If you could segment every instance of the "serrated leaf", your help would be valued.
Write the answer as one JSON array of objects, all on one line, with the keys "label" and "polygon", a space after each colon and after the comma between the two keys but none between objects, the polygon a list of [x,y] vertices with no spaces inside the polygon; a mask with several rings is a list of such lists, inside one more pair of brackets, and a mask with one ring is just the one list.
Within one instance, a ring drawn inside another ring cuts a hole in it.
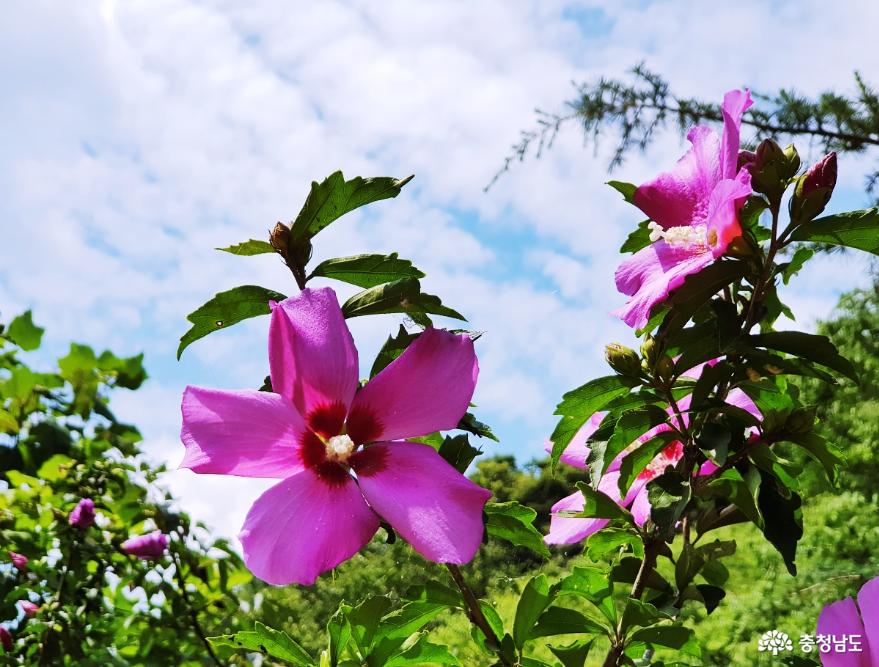
[{"label": "serrated leaf", "polygon": [[634,196],[637,189],[637,186],[631,183],[614,180],[612,180],[605,183],[621,194],[627,203],[634,203]]},{"label": "serrated leaf", "polygon": [[400,355],[422,332],[408,332],[402,324],[401,324],[396,335],[388,337],[379,352],[372,366],[370,373],[370,378],[374,377]]},{"label": "serrated leaf", "polygon": [[587,543],[587,556],[595,562],[603,559],[608,555],[613,553],[616,558],[622,546],[631,546],[633,554],[637,557],[642,558],[644,554],[643,543],[638,535],[627,530],[614,528],[605,528],[589,536]]},{"label": "serrated leaf", "polygon": [[478,437],[487,438],[499,443],[499,440],[488,425],[476,419],[472,413],[467,412],[461,419],[456,427],[457,429],[466,431]]},{"label": "serrated leaf", "polygon": [[273,253],[276,251],[269,242],[260,240],[250,239],[250,240],[222,248],[215,248],[218,250],[232,254],[242,256],[252,256],[262,254]]},{"label": "serrated leaf", "polygon": [[759,474],[759,490],[757,494],[757,505],[763,520],[763,534],[781,555],[790,574],[795,577],[797,572],[795,561],[798,542],[803,534],[802,513],[801,509],[802,503],[799,495],[786,488],[776,477],[760,469]]},{"label": "serrated leaf", "polygon": [[794,331],[774,331],[750,336],[747,341],[756,347],[760,347],[784,352],[828,367],[842,374],[857,383],[858,379],[857,373],[851,363],[839,353],[834,344],[825,336]]},{"label": "serrated leaf", "polygon": [[614,399],[629,393],[637,385],[639,381],[618,375],[614,375],[595,379],[565,394],[556,409],[554,414],[561,417],[552,434],[551,468],[554,472],[560,457],[574,436],[592,415],[601,410]]},{"label": "serrated leaf", "polygon": [[339,217],[364,205],[385,199],[397,197],[401,190],[413,177],[398,179],[390,177],[356,178],[346,181],[341,171],[336,171],[321,182],[312,182],[310,191],[302,208],[291,227],[291,236],[293,240],[309,239],[315,235]]},{"label": "serrated leaf", "polygon": [[411,667],[427,665],[448,665],[455,666],[460,665],[459,660],[451,653],[447,647],[428,642],[423,635],[414,645],[407,647],[401,652],[388,658],[386,662],[380,663],[385,667]]},{"label": "serrated leaf", "polygon": [[879,255],[879,206],[869,209],[855,211],[822,217],[798,226],[791,235],[790,240],[795,241],[804,241],[829,244],[857,249]]},{"label": "serrated leaf", "polygon": [[217,294],[210,300],[188,315],[187,319],[194,325],[181,337],[177,352],[177,359],[181,357],[182,353],[191,343],[216,331],[227,328],[246,319],[270,313],[269,302],[273,300],[279,302],[285,299],[286,295],[258,286],[244,285]]},{"label": "serrated leaf", "polygon": [[28,310],[23,313],[15,317],[10,323],[5,332],[8,338],[17,345],[24,351],[31,351],[37,349],[40,345],[42,336],[45,330],[44,328],[37,326],[33,323],[31,310]]},{"label": "serrated leaf", "polygon": [[604,628],[581,613],[571,609],[555,606],[550,606],[540,616],[530,633],[529,640],[550,636],[566,634],[593,634],[604,633]]},{"label": "serrated leaf", "polygon": [[651,220],[644,220],[638,224],[637,228],[629,234],[619,250],[620,253],[635,253],[651,244],[649,226]]},{"label": "serrated leaf", "polygon": [[312,271],[311,276],[316,277],[324,277],[341,281],[361,287],[368,288],[405,278],[422,278],[425,274],[413,266],[409,260],[399,258],[396,252],[389,255],[373,254],[365,254],[329,259],[322,262]]},{"label": "serrated leaf", "polygon": [[779,266],[784,285],[788,285],[791,278],[797,274],[803,267],[808,260],[813,256],[815,252],[812,248],[804,247],[798,247],[790,261]]},{"label": "serrated leaf", "polygon": [[786,439],[804,449],[811,457],[822,465],[828,480],[833,484],[837,482],[839,469],[845,460],[841,450],[832,444],[828,440],[814,432],[787,436]]},{"label": "serrated leaf", "polygon": [[557,657],[564,667],[583,667],[593,645],[594,639],[587,640],[582,639],[560,647],[549,645],[549,650]]},{"label": "serrated leaf", "polygon": [[260,652],[271,657],[286,661],[298,667],[309,667],[314,665],[314,661],[304,649],[284,632],[272,629],[257,621],[253,631],[242,631],[234,634],[207,638],[210,643],[217,646],[230,646],[234,648]]},{"label": "serrated leaf", "polygon": [[503,503],[487,503],[484,510],[486,517],[486,530],[490,536],[507,541],[515,546],[527,548],[543,557],[548,558],[550,554],[541,534],[533,525],[537,517],[536,511],[515,501],[510,501]]},{"label": "serrated leaf", "polygon": [[618,486],[621,492],[621,498],[625,496],[637,477],[677,436],[672,432],[666,431],[660,433],[641,444],[623,458],[620,464]]},{"label": "serrated leaf", "polygon": [[585,518],[620,519],[629,522],[633,521],[630,513],[619,505],[608,495],[593,488],[587,482],[577,482],[575,486],[584,497],[583,509],[579,512],[574,512],[572,516],[578,518]]},{"label": "serrated leaf", "polygon": [[656,646],[660,646],[674,649],[695,657],[701,657],[701,650],[691,629],[680,626],[670,625],[672,626],[656,626],[639,630],[632,634],[628,640],[635,642],[642,642]]},{"label": "serrated leaf", "polygon": [[651,518],[662,534],[669,536],[673,534],[674,527],[690,499],[692,491],[689,481],[679,473],[672,468],[668,469],[648,483],[648,498],[651,509]]},{"label": "serrated leaf", "polygon": [[533,628],[538,619],[547,607],[551,604],[554,597],[546,575],[540,574],[530,579],[523,589],[516,608],[512,636],[516,647],[521,650],[528,639]]},{"label": "serrated leaf", "polygon": [[366,315],[396,313],[404,313],[423,326],[428,326],[432,323],[427,314],[439,315],[462,320],[466,319],[456,311],[443,305],[438,297],[420,291],[420,282],[413,278],[405,278],[373,287],[354,295],[343,304],[342,309],[344,317],[349,318]]},{"label": "serrated leaf", "polygon": [[587,460],[593,485],[597,487],[604,473],[621,453],[652,428],[666,421],[667,415],[665,410],[655,405],[648,405],[644,407],[623,413],[616,422],[613,434],[605,441],[592,444]]},{"label": "serrated leaf", "polygon": [[464,474],[473,459],[481,453],[481,450],[472,446],[467,435],[464,434],[455,436],[446,436],[439,447],[438,452],[440,456],[462,474]]}]

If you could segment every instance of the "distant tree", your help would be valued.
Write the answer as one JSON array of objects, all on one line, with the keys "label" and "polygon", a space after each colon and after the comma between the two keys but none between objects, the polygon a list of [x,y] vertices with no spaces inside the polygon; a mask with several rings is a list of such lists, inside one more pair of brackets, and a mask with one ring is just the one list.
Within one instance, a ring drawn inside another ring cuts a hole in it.
[{"label": "distant tree", "polygon": [[[521,132],[520,140],[513,145],[501,168],[492,180],[489,187],[516,162],[521,162],[529,156],[539,157],[552,146],[562,126],[575,123],[580,125],[587,141],[597,142],[604,130],[616,130],[617,144],[609,164],[610,171],[621,165],[627,153],[634,149],[644,151],[658,131],[673,123],[683,133],[693,125],[707,121],[718,122],[723,121],[717,103],[675,95],[664,78],[640,64],[631,70],[629,81],[602,77],[596,82],[576,85],[576,95],[566,103],[563,112],[548,112],[537,108],[537,127]],[[827,152],[862,153],[879,148],[879,95],[855,72],[855,90],[851,95],[829,91],[811,99],[791,89],[783,89],[771,94],[753,93],[760,101],[746,113],[742,122],[753,130],[750,141],[755,144],[765,138],[784,140],[807,138]],[[865,177],[865,191],[875,199],[879,178],[879,161]]]}]

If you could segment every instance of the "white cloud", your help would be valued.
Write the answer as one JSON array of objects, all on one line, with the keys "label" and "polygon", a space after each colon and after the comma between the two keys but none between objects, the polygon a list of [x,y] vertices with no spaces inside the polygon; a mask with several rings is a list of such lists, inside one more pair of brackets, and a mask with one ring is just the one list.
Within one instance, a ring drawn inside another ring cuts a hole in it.
[{"label": "white cloud", "polygon": [[[54,351],[74,337],[130,354],[144,348],[154,380],[141,391],[117,400],[119,413],[143,425],[148,454],[177,464],[178,399],[186,382],[222,387],[257,386],[265,372],[265,319],[199,341],[178,364],[173,356],[188,313],[214,292],[246,282],[289,293],[293,288],[283,266],[271,257],[236,258],[212,250],[260,234],[296,214],[311,181],[341,167],[350,175],[417,175],[399,198],[353,214],[318,237],[316,258],[356,252],[399,252],[429,273],[424,287],[469,316],[473,327],[482,330],[479,414],[505,439],[501,449],[528,457],[538,453],[560,394],[600,371],[603,343],[630,340],[630,332],[606,313],[622,301],[612,286],[617,247],[640,216],[604,184],[610,139],[585,151],[578,128],[568,127],[543,159],[518,165],[487,194],[482,191],[520,130],[533,123],[533,107],[556,109],[571,93],[570,81],[617,73],[643,59],[672,80],[678,90],[717,99],[725,89],[745,83],[764,90],[787,84],[809,93],[851,80],[851,70],[877,71],[879,52],[865,48],[879,12],[873,3],[842,3],[831,13],[818,1],[767,4],[752,0],[722,7],[693,2],[382,3],[201,2],[194,0],[13,4],[0,26],[6,94],[0,100],[0,182],[4,261],[0,269],[0,301],[10,310],[33,306]],[[168,478],[187,508],[229,534],[262,483],[197,478],[184,470]],[[864,278],[818,266],[788,298],[812,317],[828,311],[838,291]],[[633,155],[617,178],[637,182],[666,167],[684,148],[671,132],[645,155]],[[396,324],[390,316],[351,322],[365,363]],[[844,186],[857,193],[860,161],[843,161]]]}]

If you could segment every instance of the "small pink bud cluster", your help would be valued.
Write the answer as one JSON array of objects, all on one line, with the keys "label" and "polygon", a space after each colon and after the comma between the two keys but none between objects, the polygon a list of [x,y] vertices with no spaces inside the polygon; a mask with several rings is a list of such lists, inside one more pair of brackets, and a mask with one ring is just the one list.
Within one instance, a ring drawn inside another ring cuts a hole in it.
[{"label": "small pink bud cluster", "polygon": [[71,512],[68,519],[71,526],[84,530],[93,525],[95,520],[95,509],[94,502],[88,498],[82,498]]}]

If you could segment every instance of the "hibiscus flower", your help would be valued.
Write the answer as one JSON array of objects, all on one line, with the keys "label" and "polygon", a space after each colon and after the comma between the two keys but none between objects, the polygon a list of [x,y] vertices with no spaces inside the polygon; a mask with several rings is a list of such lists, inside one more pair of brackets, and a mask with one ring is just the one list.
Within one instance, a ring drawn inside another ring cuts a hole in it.
[{"label": "hibiscus flower", "polygon": [[691,129],[687,138],[693,146],[677,163],[674,169],[638,187],[634,195],[634,203],[650,217],[650,244],[625,260],[616,271],[616,284],[619,291],[630,298],[624,306],[613,313],[633,328],[642,328],[647,324],[652,308],[666,299],[671,291],[681,286],[687,276],[697,273],[723,255],[731,241],[742,234],[738,213],[746,198],[752,193],[748,168],[737,169],[742,114],[752,105],[749,91],[728,91],[721,107],[725,127],[721,137],[710,127],[698,126]]},{"label": "hibiscus flower", "polygon": [[840,640],[844,637],[855,639],[860,645],[860,651],[854,651],[851,644],[841,647],[844,651],[837,651],[837,643],[831,642],[831,652],[820,654],[822,664],[826,667],[879,667],[879,577],[875,577],[864,584],[857,595],[857,605],[851,596],[825,606],[822,610],[817,623],[817,634],[836,638]]},{"label": "hibiscus flower", "polygon": [[467,408],[475,388],[479,365],[469,336],[428,328],[395,360],[361,388],[358,379],[358,354],[333,290],[305,289],[302,293],[272,306],[269,340],[269,363],[273,391],[226,391],[189,387],[184,392],[182,440],[187,450],[181,466],[197,472],[283,479],[254,502],[239,536],[248,568],[258,577],[272,584],[312,584],[319,575],[353,556],[370,541],[383,519],[429,561],[459,564],[467,562],[475,555],[483,536],[482,510],[491,493],[471,482],[429,446],[404,440],[456,427]]},{"label": "hibiscus flower", "polygon": [[[649,503],[647,484],[665,471],[667,467],[676,465],[683,456],[683,445],[678,441],[671,442],[641,471],[623,498],[619,486],[620,468],[622,460],[630,451],[661,433],[671,431],[671,426],[665,422],[651,429],[638,438],[623,452],[613,460],[599,482],[597,489],[611,498],[621,506],[630,510],[637,525],[643,526],[649,518],[651,507]],[[578,491],[556,502],[551,509],[551,521],[549,533],[544,538],[548,544],[570,544],[579,542],[609,524],[608,519],[572,517],[566,514],[583,511],[585,501],[582,492]],[[564,462],[578,468],[585,469],[589,452],[588,439],[598,428],[606,413],[600,412],[592,416],[574,437],[559,459]],[[734,389],[727,397],[727,402],[758,416],[759,412],[752,400],[740,390]],[[718,468],[709,460],[700,467],[698,475],[709,475]],[[691,397],[686,395],[678,403],[680,409],[686,411],[689,407]],[[697,378],[700,367],[687,372],[688,376],[695,372]],[[688,420],[686,412],[683,416],[685,424]]]}]

